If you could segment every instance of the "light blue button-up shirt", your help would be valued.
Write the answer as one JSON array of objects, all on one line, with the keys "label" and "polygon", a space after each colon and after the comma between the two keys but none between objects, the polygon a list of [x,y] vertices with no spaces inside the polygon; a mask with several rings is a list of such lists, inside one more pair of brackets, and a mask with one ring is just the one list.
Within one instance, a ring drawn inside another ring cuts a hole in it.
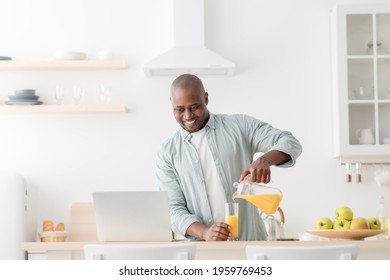
[{"label": "light blue button-up shirt", "polygon": [[[238,181],[245,168],[252,163],[254,154],[258,152],[267,152],[271,150],[278,150],[291,156],[291,160],[279,166],[284,167],[289,167],[295,164],[297,158],[302,152],[301,143],[289,132],[279,130],[266,123],[246,115],[227,115],[210,113],[209,119],[205,127],[207,140],[225,191],[227,201],[232,201],[232,196],[235,191],[233,183]],[[186,235],[187,228],[194,222],[199,222],[209,227],[214,223],[207,195],[206,188],[201,166],[196,149],[190,142],[191,134],[182,128],[164,143],[157,156],[156,163],[156,176],[159,189],[168,192],[172,229],[175,233],[194,240],[193,237]],[[264,224],[256,207],[244,200],[238,199],[239,204],[239,240],[266,240],[267,235],[265,229]]]}]

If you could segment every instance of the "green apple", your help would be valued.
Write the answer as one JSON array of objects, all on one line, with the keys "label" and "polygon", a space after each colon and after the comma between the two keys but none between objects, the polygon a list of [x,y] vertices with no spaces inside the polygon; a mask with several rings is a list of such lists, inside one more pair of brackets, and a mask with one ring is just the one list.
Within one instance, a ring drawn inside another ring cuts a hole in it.
[{"label": "green apple", "polygon": [[322,217],[324,218],[320,218],[316,221],[315,228],[318,230],[327,229],[331,229],[333,228],[333,224],[332,220],[326,217]]},{"label": "green apple", "polygon": [[369,228],[372,229],[381,229],[381,223],[379,219],[375,217],[371,217],[367,219],[368,225],[369,223]]},{"label": "green apple", "polygon": [[359,218],[354,218],[351,222],[350,229],[354,230],[369,229],[369,225],[366,219],[362,217],[357,217]]},{"label": "green apple", "polygon": [[336,220],[344,220],[351,221],[353,218],[353,212],[350,207],[344,206],[340,206],[342,207],[337,208],[335,212],[336,216]]},{"label": "green apple", "polygon": [[345,220],[335,220],[333,223],[333,229],[338,230],[346,230],[350,229],[351,221]]}]

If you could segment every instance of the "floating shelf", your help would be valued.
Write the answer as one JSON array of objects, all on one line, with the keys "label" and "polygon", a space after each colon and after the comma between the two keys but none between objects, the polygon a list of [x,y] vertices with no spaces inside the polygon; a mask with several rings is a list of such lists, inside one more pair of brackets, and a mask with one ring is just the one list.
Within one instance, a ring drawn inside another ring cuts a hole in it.
[{"label": "floating shelf", "polygon": [[123,60],[69,60],[63,61],[59,60],[43,61],[23,61],[11,60],[9,61],[0,61],[0,71],[9,70],[122,70],[127,68],[127,63]]},{"label": "floating shelf", "polygon": [[103,114],[111,113],[115,113],[120,114],[127,113],[128,109],[124,106],[106,105],[93,106],[71,105],[0,105],[0,113],[40,113],[47,114],[45,113],[56,114],[68,113],[83,114],[90,114],[105,113]]}]

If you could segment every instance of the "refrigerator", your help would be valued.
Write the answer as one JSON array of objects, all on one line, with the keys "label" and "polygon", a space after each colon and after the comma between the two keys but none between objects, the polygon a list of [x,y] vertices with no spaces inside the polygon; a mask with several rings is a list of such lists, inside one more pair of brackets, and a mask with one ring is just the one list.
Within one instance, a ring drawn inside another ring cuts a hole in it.
[{"label": "refrigerator", "polygon": [[37,197],[37,190],[26,182],[24,176],[16,172],[0,171],[0,219],[1,227],[0,234],[0,260],[14,260],[25,259],[26,255],[21,246],[21,242],[31,242],[36,240],[37,232],[37,209],[36,205]]}]

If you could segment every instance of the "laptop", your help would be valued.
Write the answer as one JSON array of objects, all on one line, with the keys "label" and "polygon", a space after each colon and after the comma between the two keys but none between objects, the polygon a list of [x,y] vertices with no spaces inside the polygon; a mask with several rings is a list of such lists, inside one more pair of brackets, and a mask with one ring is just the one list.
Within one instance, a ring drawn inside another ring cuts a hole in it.
[{"label": "laptop", "polygon": [[119,191],[115,192],[96,192],[92,193],[96,222],[98,241],[172,241],[173,237],[171,227],[168,205],[168,197],[166,192],[160,191]]}]

